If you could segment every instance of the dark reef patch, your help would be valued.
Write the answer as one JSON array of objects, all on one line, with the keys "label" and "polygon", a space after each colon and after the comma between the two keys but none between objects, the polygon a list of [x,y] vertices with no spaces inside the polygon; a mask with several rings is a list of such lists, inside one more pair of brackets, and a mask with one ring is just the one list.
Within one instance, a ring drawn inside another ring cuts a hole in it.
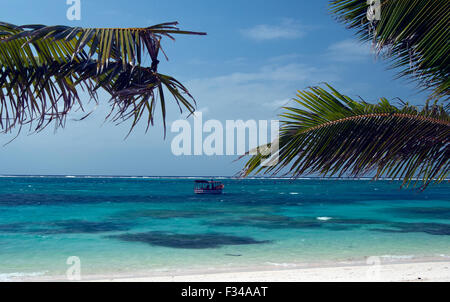
[{"label": "dark reef patch", "polygon": [[389,233],[425,233],[433,235],[450,235],[450,224],[432,223],[392,223],[387,225],[389,228],[380,228],[372,229],[372,231],[382,232]]},{"label": "dark reef patch", "polygon": [[217,208],[197,209],[195,208],[187,210],[158,209],[144,209],[140,210],[124,211],[113,214],[111,217],[115,219],[137,219],[142,218],[161,219],[184,218],[191,218],[214,217],[222,215],[234,215],[238,214],[257,215],[276,212],[278,208],[270,207],[266,207],[233,206],[225,208]]},{"label": "dark reef patch", "polygon": [[68,220],[64,221],[57,221],[48,225],[56,228],[50,231],[51,234],[58,234],[81,233],[88,233],[86,234],[95,233],[100,233],[122,231],[130,230],[131,226],[129,224],[117,222],[108,221],[100,222],[92,222],[80,220]]},{"label": "dark reef patch", "polygon": [[271,241],[259,241],[249,237],[240,237],[217,233],[195,234],[184,234],[165,232],[152,231],[152,232],[129,234],[125,234],[113,236],[109,236],[106,238],[111,238],[129,242],[139,242],[148,244],[154,246],[160,246],[181,249],[203,249],[214,248],[229,245],[245,245],[269,243]]},{"label": "dark reef patch", "polygon": [[417,223],[395,222],[384,220],[357,218],[335,218],[323,221],[318,220],[314,217],[291,217],[279,215],[272,215],[270,216],[247,216],[238,218],[222,219],[211,222],[207,222],[208,225],[223,227],[240,227],[240,226],[261,228],[266,229],[325,229],[335,231],[341,231],[350,230],[366,226],[381,226],[369,230],[374,231],[389,233],[426,233],[432,235],[450,235],[450,224],[436,223]]},{"label": "dark reef patch", "polygon": [[213,222],[208,222],[207,225],[226,227],[247,226],[268,229],[306,229],[323,228],[336,231],[353,229],[363,225],[384,224],[386,221],[367,219],[352,219],[338,218],[325,221],[318,220],[316,217],[291,217],[279,215],[272,215],[268,216],[248,216],[237,218],[225,219],[217,220]]},{"label": "dark reef patch", "polygon": [[392,213],[397,216],[401,217],[410,218],[420,218],[435,219],[439,219],[450,220],[450,208],[446,207],[399,207],[397,208],[389,208],[378,211],[383,212],[388,212]]},{"label": "dark reef patch", "polygon": [[211,213],[205,210],[182,210],[184,211],[176,210],[167,210],[161,209],[163,210],[137,210],[120,212],[112,216],[122,219],[150,218],[155,219],[161,219],[182,218],[196,218],[208,215]]},{"label": "dark reef patch", "polygon": [[132,228],[130,224],[109,221],[101,222],[93,222],[81,220],[64,220],[62,221],[42,222],[20,223],[13,223],[0,225],[0,232],[7,233],[13,233],[36,234],[42,235],[59,234],[71,234],[84,233],[86,234],[103,233],[121,231],[126,231]]},{"label": "dark reef patch", "polygon": [[11,223],[7,224],[1,224],[0,227],[0,232],[3,233],[20,233],[30,224],[22,223]]},{"label": "dark reef patch", "polygon": [[32,206],[55,205],[87,204],[114,203],[122,204],[127,203],[162,203],[167,201],[181,203],[185,202],[187,197],[179,196],[180,199],[174,201],[172,196],[158,195],[100,195],[88,194],[84,195],[64,194],[40,194],[28,193],[20,194],[15,193],[11,194],[0,194],[0,206]]}]

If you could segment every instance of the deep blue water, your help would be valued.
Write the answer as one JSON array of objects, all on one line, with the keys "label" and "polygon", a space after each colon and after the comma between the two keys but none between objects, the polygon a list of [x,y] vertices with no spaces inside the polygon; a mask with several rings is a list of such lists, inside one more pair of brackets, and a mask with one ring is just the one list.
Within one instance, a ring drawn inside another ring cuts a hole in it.
[{"label": "deep blue water", "polygon": [[152,272],[229,269],[246,267],[279,266],[285,267],[315,263],[364,261],[368,256],[379,256],[385,261],[426,257],[445,258],[450,256],[450,186],[448,182],[432,186],[424,192],[411,189],[401,189],[398,182],[358,180],[306,180],[254,179],[243,180],[223,179],[226,194],[218,196],[198,196],[193,194],[193,179],[119,178],[21,177],[0,177],[0,280],[18,276],[64,276],[68,266],[65,260],[72,255],[80,258],[82,275],[133,275]]}]

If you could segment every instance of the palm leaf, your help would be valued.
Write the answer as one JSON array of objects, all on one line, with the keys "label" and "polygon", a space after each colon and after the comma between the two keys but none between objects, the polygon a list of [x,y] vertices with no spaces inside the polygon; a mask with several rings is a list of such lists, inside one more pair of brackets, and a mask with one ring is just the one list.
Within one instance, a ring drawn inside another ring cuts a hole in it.
[{"label": "palm leaf", "polygon": [[121,122],[133,118],[133,122],[130,131],[134,128],[146,112],[148,116],[148,125],[153,124],[154,111],[148,108],[154,108],[158,96],[155,92],[159,93],[164,123],[166,114],[165,109],[165,99],[163,93],[163,86],[169,91],[177,102],[181,112],[185,109],[192,113],[196,108],[185,98],[192,98],[187,89],[174,78],[154,72],[149,68],[133,66],[127,63],[124,70],[121,62],[110,63],[101,73],[97,73],[97,60],[91,60],[85,61],[62,63],[54,62],[50,65],[43,65],[20,70],[3,70],[0,80],[0,86],[4,88],[0,92],[0,127],[8,131],[17,124],[21,125],[35,121],[34,130],[41,130],[52,121],[56,121],[56,125],[63,126],[68,113],[75,106],[83,107],[76,89],[82,89],[90,93],[92,99],[97,99],[96,91],[101,88],[107,91],[111,96],[111,112],[108,116],[115,122]]},{"label": "palm leaf", "polygon": [[450,70],[450,47],[449,43],[450,33],[448,26],[450,22],[450,1],[442,0],[431,1],[427,0],[381,0],[381,20],[370,23],[366,16],[368,5],[366,0],[332,0],[330,4],[332,13],[336,14],[338,20],[344,23],[349,27],[357,30],[357,34],[362,41],[372,41],[376,52],[385,56],[390,59],[392,68],[399,68],[398,76],[417,81],[420,86],[431,91],[430,98],[443,98],[447,100],[450,92],[450,82],[449,78]]},{"label": "palm leaf", "polygon": [[407,186],[416,178],[415,185],[421,181],[423,189],[434,181],[439,182],[447,178],[449,173],[450,147],[450,116],[442,105],[426,105],[422,109],[406,104],[398,108],[389,103],[387,99],[381,98],[379,103],[373,104],[354,100],[340,93],[326,83],[326,88],[315,87],[297,93],[296,107],[284,107],[285,111],[282,115],[279,143],[279,162],[276,166],[263,167],[264,156],[260,154],[251,157],[242,172],[245,177],[253,173],[277,174],[287,169],[287,174],[295,177],[308,174],[319,174],[325,176],[347,176],[358,177],[373,173],[376,180],[381,177],[398,178],[403,179],[403,185]]},{"label": "palm leaf", "polygon": [[[96,95],[97,89],[104,88],[111,96],[111,112],[108,116],[114,121],[133,120],[130,131],[134,128],[144,115],[148,115],[148,125],[153,124],[155,103],[160,99],[164,128],[166,118],[164,89],[168,90],[180,108],[193,112],[195,101],[184,86],[174,78],[158,73],[158,56],[161,49],[161,40],[164,36],[173,39],[173,34],[205,34],[178,30],[176,22],[155,25],[147,28],[74,28],[66,26],[55,26],[33,25],[18,26],[0,22],[0,127],[5,131],[9,131],[16,125],[22,126],[37,121],[34,130],[40,130],[51,122],[56,120],[56,125],[63,125],[67,115],[76,104],[82,108],[82,103],[78,94],[78,89],[86,90],[93,99],[97,101]],[[151,67],[141,66],[147,54],[151,60]]]}]

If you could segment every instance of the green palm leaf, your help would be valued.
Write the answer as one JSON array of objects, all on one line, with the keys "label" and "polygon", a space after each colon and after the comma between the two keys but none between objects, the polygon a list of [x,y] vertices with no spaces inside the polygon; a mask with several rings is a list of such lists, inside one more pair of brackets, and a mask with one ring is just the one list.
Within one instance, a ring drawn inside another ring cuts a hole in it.
[{"label": "green palm leaf", "polygon": [[390,59],[392,68],[400,68],[399,77],[407,77],[418,82],[423,88],[432,90],[430,98],[442,98],[447,99],[450,92],[450,82],[449,78],[450,70],[450,47],[449,43],[450,37],[449,25],[450,21],[450,1],[442,0],[431,1],[427,0],[381,0],[381,17],[379,21],[370,22],[366,16],[368,8],[367,0],[334,0],[330,2],[332,13],[336,14],[338,20],[357,30],[357,34],[362,41],[371,41],[378,54],[382,54]]},{"label": "green palm leaf", "polygon": [[403,185],[408,186],[416,177],[415,185],[421,180],[423,189],[434,181],[439,182],[448,177],[450,154],[450,116],[442,105],[425,106],[421,111],[416,107],[405,104],[400,108],[393,106],[385,98],[381,98],[379,104],[370,104],[363,101],[357,101],[341,94],[326,83],[326,89],[317,86],[297,93],[296,107],[284,107],[285,111],[282,115],[279,143],[279,161],[277,165],[266,167],[260,165],[266,159],[260,154],[251,157],[243,171],[244,177],[253,173],[262,173],[277,174],[287,169],[287,174],[296,177],[307,174],[320,174],[324,176],[345,175],[356,177],[373,173],[376,179],[380,177],[398,178],[403,179]]},{"label": "green palm leaf", "polygon": [[[187,109],[190,113],[196,109],[184,96],[192,98],[187,89],[174,78],[152,71],[148,68],[134,66],[127,64],[124,70],[122,63],[113,62],[101,73],[97,74],[97,63],[94,59],[86,61],[62,63],[54,62],[50,65],[43,65],[20,70],[4,69],[0,80],[0,86],[4,88],[0,93],[0,126],[7,131],[16,125],[20,125],[35,122],[34,130],[41,130],[52,121],[56,121],[57,125],[63,126],[68,112],[75,106],[82,106],[77,89],[82,89],[91,94],[91,98],[96,99],[96,93],[98,89],[103,88],[111,95],[111,112],[108,116],[115,122],[119,122],[133,118],[133,122],[130,131],[134,128],[139,120],[146,114],[148,118],[148,126],[153,124],[154,109],[159,95],[164,123],[165,111],[164,87],[172,94],[180,109]],[[26,80],[20,82],[21,77]]]},{"label": "green palm leaf", "polygon": [[[173,97],[180,108],[193,112],[195,102],[186,88],[174,78],[158,72],[158,56],[161,49],[161,38],[166,37],[173,39],[173,34],[190,34],[203,35],[204,33],[181,31],[176,27],[177,23],[171,22],[144,28],[85,28],[62,26],[29,25],[19,26],[0,22],[0,127],[5,131],[9,131],[16,125],[21,126],[36,121],[35,130],[40,130],[53,121],[62,126],[68,113],[75,105],[83,106],[77,91],[81,89],[86,90],[96,102],[97,90],[103,87],[111,96],[111,112],[108,116],[114,121],[133,120],[130,132],[146,114],[148,126],[152,124],[157,100],[159,99],[165,128],[166,109],[164,91],[168,91]],[[151,65],[147,67],[142,65],[146,56],[150,57]]]}]

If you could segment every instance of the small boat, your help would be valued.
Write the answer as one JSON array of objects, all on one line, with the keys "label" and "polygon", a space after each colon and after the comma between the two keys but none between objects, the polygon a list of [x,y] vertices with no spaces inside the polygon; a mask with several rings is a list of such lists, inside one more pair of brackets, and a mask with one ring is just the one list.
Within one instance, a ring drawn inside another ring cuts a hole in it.
[{"label": "small boat", "polygon": [[217,181],[196,180],[195,182],[195,186],[194,190],[195,194],[222,194],[223,192],[224,186],[221,182]]}]

